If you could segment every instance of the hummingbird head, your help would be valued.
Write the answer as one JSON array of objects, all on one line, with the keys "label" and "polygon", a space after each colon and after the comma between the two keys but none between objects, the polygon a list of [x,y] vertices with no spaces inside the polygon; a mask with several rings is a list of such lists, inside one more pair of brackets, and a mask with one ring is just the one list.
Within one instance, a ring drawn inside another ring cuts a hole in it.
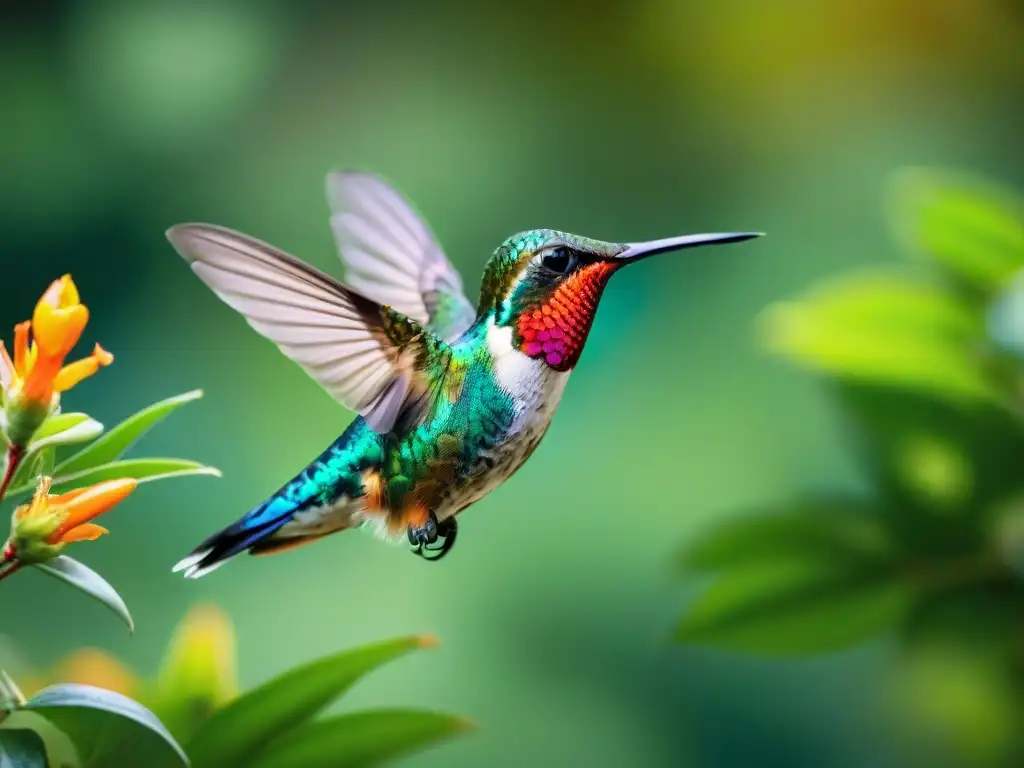
[{"label": "hummingbird head", "polygon": [[520,233],[506,240],[489,260],[483,276],[479,306],[480,318],[492,312],[495,326],[511,328],[513,345],[529,357],[541,359],[553,370],[568,371],[576,365],[593,322],[599,300],[610,277],[621,268],[656,254],[704,245],[738,242],[756,237],[761,233],[730,233],[689,235],[638,243],[610,243],[543,228]]}]

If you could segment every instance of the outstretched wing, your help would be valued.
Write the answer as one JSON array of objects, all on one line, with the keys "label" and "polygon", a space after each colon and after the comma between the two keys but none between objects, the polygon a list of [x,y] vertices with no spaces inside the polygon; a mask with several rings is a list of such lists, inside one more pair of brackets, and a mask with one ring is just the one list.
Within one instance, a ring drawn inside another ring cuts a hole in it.
[{"label": "outstretched wing", "polygon": [[420,390],[422,373],[417,370],[418,348],[411,342],[421,343],[429,332],[411,333],[406,326],[402,335],[395,334],[396,316],[376,302],[347,287],[309,265],[265,243],[228,229],[206,224],[190,224],[171,227],[166,236],[195,272],[223,301],[243,315],[251,327],[277,345],[285,355],[300,365],[344,406],[360,413],[374,431],[385,433],[392,429],[412,392]]},{"label": "outstretched wing", "polygon": [[332,213],[331,224],[346,272],[346,282],[367,296],[392,307],[450,341],[462,334],[475,320],[475,310],[464,294],[461,277],[448,260],[427,226],[401,194],[380,178],[362,172],[337,172],[327,175],[327,193]]}]

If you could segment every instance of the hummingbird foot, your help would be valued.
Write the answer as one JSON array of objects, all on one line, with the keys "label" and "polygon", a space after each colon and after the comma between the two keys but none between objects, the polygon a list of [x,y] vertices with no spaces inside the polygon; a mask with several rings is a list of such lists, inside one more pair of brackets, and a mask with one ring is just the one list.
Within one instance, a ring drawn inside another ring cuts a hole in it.
[{"label": "hummingbird foot", "polygon": [[[431,510],[427,523],[422,526],[410,527],[408,533],[409,541],[413,545],[412,552],[428,561],[437,561],[444,557],[453,547],[457,533],[457,524],[455,518],[451,517],[439,522]],[[440,538],[440,544],[436,546],[426,546],[430,544],[435,544]]]},{"label": "hummingbird foot", "polygon": [[411,545],[421,547],[425,545],[434,543],[438,537],[438,530],[439,524],[436,516],[433,511],[429,511],[427,519],[422,525],[409,526],[408,531],[408,538]]}]

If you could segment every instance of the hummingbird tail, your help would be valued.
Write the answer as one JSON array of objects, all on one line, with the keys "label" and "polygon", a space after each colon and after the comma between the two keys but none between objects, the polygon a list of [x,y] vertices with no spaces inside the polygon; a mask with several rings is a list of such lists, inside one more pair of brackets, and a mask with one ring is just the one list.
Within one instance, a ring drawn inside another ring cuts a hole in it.
[{"label": "hummingbird tail", "polygon": [[173,572],[183,572],[186,578],[199,578],[213,571],[233,556],[258,547],[261,541],[275,533],[291,519],[296,508],[295,504],[280,497],[275,497],[257,507],[236,522],[209,537],[172,568]]}]

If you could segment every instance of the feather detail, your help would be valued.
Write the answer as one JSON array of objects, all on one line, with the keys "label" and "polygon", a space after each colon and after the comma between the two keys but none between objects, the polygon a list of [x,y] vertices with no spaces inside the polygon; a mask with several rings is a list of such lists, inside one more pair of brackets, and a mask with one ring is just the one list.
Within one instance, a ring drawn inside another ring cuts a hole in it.
[{"label": "feather detail", "polygon": [[450,341],[460,336],[474,321],[476,312],[464,293],[461,279],[422,219],[405,199],[391,186],[376,176],[357,172],[339,172],[328,175],[327,192],[332,212],[331,224],[342,260],[346,268],[346,281],[357,290],[383,304],[391,307]]},{"label": "feather detail", "polygon": [[343,405],[361,414],[372,429],[383,434],[393,429],[411,392],[425,388],[430,382],[418,382],[423,343],[431,341],[429,332],[416,324],[413,332],[398,336],[392,331],[406,318],[351,289],[301,261],[265,243],[228,229],[205,224],[178,225],[169,230],[167,237],[196,273],[224,302],[243,315],[251,327],[276,344],[285,355],[297,363]]}]

